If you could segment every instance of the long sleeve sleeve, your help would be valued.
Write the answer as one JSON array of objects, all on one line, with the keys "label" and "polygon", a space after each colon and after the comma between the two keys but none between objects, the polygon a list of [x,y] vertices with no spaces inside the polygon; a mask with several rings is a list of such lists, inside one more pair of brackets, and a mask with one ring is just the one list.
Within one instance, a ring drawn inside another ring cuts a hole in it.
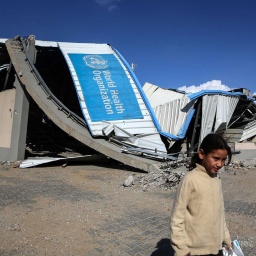
[{"label": "long sleeve sleeve", "polygon": [[226,220],[224,225],[225,225],[224,229],[225,227],[224,233],[225,231],[224,238],[224,242],[223,240],[224,245],[228,246],[229,247],[230,247],[232,242],[230,236],[229,231],[226,224]]},{"label": "long sleeve sleeve", "polygon": [[[224,215],[224,221],[223,219],[224,225],[224,237],[223,244],[229,247],[230,247],[232,242],[231,239],[229,231],[227,227],[226,221],[225,218],[225,212],[224,212],[223,217]],[[226,211],[225,210],[224,204],[223,193],[221,189],[221,196],[223,208],[223,211]]]},{"label": "long sleeve sleeve", "polygon": [[177,189],[176,196],[173,206],[171,217],[170,225],[171,233],[171,244],[175,251],[176,252],[177,256],[183,256],[189,253],[189,249],[186,244],[185,220],[187,206],[191,189],[191,187],[188,180],[184,179],[183,179],[179,185]]}]

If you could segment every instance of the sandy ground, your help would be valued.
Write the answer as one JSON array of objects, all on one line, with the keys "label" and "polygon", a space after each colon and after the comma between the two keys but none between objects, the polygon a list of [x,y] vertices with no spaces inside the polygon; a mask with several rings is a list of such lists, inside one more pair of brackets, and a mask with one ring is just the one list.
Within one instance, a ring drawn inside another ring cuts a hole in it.
[{"label": "sandy ground", "polygon": [[[103,166],[89,165],[68,166],[64,169],[60,166],[22,169],[1,165],[0,171],[0,255],[84,255],[91,256],[104,255],[141,256],[174,255],[169,245],[169,220],[175,189],[152,188],[146,191],[142,191],[140,180],[145,173],[120,165],[107,165]],[[256,169],[238,169],[233,171],[223,171],[220,175],[222,179],[226,211],[227,222],[233,239],[238,239],[246,255],[256,255],[256,199],[255,195]],[[131,187],[125,188],[122,184],[129,175],[133,175],[136,183]]]}]

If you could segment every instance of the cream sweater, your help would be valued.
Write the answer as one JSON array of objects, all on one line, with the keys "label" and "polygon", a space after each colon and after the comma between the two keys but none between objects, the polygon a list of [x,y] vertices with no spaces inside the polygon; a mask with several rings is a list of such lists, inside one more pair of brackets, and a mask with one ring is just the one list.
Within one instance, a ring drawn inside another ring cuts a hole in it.
[{"label": "cream sweater", "polygon": [[189,252],[193,255],[217,254],[219,250],[221,250],[223,244],[230,246],[231,242],[229,232],[226,225],[224,207],[221,181],[219,177],[212,177],[208,175],[204,167],[198,164],[196,168],[186,174],[178,186],[172,211],[170,224],[171,230],[171,244],[175,251],[177,256],[184,256]]}]

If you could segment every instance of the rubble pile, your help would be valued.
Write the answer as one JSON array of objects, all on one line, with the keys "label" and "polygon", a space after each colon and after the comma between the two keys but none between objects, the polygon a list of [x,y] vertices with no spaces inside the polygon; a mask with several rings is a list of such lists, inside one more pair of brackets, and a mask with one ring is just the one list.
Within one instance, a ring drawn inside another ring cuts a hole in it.
[{"label": "rubble pile", "polygon": [[256,167],[256,164],[253,165],[253,166],[250,164],[246,163],[246,161],[239,160],[241,161],[233,161],[232,164],[231,164],[234,169],[238,169],[243,168],[243,169],[245,168],[250,169],[254,167]]},{"label": "rubble pile", "polygon": [[20,163],[22,162],[20,161],[12,161],[14,162],[8,161],[0,161],[0,167],[2,166],[4,170],[9,170],[11,168],[15,168],[19,167]]},{"label": "rubble pile", "polygon": [[187,170],[184,166],[183,168],[179,168],[179,170],[171,169],[165,169],[159,172],[152,172],[141,176],[139,182],[138,182],[143,191],[145,191],[151,189],[160,189],[158,188],[165,189],[171,189],[176,188],[180,181],[187,171]]},{"label": "rubble pile", "polygon": [[254,168],[256,168],[256,164],[249,164],[245,162],[247,161],[243,161],[241,160],[239,161],[234,161],[227,166],[225,166],[225,171],[228,172],[235,172],[236,170],[243,169],[244,171]]},{"label": "rubble pile", "polygon": [[[159,172],[153,172],[141,175],[135,180],[130,177],[131,183],[130,181],[129,186],[131,186],[135,184],[141,188],[144,191],[159,189],[176,189],[177,186],[182,178],[188,171],[187,161],[184,162],[186,163],[181,164],[177,164],[177,166],[174,166],[167,168],[164,169]],[[227,172],[231,172],[235,174],[236,170],[243,169],[241,170],[246,170],[254,168],[256,168],[256,164],[252,165],[249,164],[244,161],[234,161],[224,168],[223,170]]]}]

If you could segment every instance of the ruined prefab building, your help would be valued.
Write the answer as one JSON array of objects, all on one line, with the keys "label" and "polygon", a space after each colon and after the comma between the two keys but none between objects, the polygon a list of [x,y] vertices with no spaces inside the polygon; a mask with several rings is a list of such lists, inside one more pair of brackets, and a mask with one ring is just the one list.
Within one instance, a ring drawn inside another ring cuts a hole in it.
[{"label": "ruined prefab building", "polygon": [[131,148],[145,150],[145,155],[151,152],[153,154],[152,158],[168,158],[167,151],[158,131],[158,124],[150,105],[136,77],[130,67],[120,53],[108,44],[72,43],[37,41],[31,36],[27,38],[18,37],[6,40],[2,39],[0,45],[0,76],[1,128],[0,135],[1,139],[0,150],[1,160],[17,160],[24,159],[26,155],[49,156],[57,156],[78,153],[82,155],[95,154],[102,154],[125,164],[145,170],[158,169],[158,162],[144,157],[139,157],[134,154],[124,154],[124,149]]},{"label": "ruined prefab building", "polygon": [[[242,88],[230,91],[212,90],[205,90],[195,93],[186,93],[181,91],[169,89],[164,89],[150,83],[146,83],[143,88],[152,107],[158,121],[161,127],[160,133],[171,139],[171,145],[177,144],[180,145],[183,143],[184,152],[191,153],[196,151],[198,146],[205,136],[210,133],[219,133],[228,140],[234,152],[234,142],[252,141],[256,135],[256,105],[255,98],[251,95],[249,91]],[[177,147],[170,147],[170,150],[177,151]]]},{"label": "ruined prefab building", "polygon": [[189,155],[196,150],[199,143],[208,133],[220,133],[237,141],[249,140],[255,137],[256,131],[256,117],[255,99],[244,91],[204,91],[194,94],[188,94],[179,91],[163,89],[151,84],[147,83],[142,87],[130,66],[119,52],[108,44],[53,42],[35,40],[34,36],[23,38],[18,36],[10,39],[0,39],[0,160],[16,161],[37,156],[46,157],[69,158],[100,155],[146,171],[159,170],[162,166],[163,162],[176,161],[180,153]]}]

